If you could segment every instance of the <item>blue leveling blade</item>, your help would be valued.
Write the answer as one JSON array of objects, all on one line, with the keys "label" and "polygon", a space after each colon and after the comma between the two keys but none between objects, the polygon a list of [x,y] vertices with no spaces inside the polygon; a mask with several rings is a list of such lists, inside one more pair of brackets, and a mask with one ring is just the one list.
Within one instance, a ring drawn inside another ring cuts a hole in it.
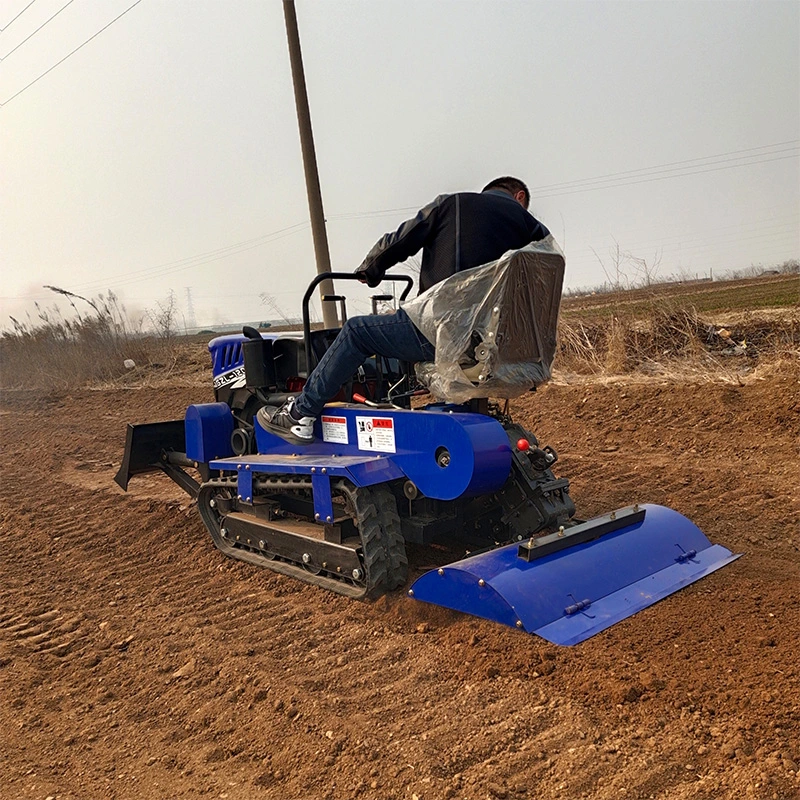
[{"label": "blue leveling blade", "polygon": [[412,586],[408,594],[416,599],[523,629],[558,645],[574,645],[739,558],[721,545],[713,545],[694,523],[674,510],[659,505],[644,505],[619,510],[556,534],[478,554],[422,575]]}]

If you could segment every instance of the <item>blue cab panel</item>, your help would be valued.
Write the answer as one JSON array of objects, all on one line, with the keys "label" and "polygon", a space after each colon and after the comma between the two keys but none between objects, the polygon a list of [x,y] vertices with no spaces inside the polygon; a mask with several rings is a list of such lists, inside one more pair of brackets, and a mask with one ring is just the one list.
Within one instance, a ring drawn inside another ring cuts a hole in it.
[{"label": "blue cab panel", "polygon": [[[216,337],[209,342],[208,347],[212,362],[212,376],[216,378],[234,369],[244,366],[243,344],[249,340],[242,333],[228,334]],[[262,339],[274,341],[279,338],[289,340],[302,341],[302,334],[284,331],[279,333],[261,333]]]},{"label": "blue cab panel", "polygon": [[[328,405],[316,422],[316,441],[307,445],[294,445],[270,433],[255,419],[257,454],[219,457],[204,459],[212,469],[236,474],[238,496],[248,504],[254,496],[254,476],[268,474],[311,474],[315,520],[328,523],[333,517],[330,480],[343,476],[358,486],[368,486],[405,478],[410,479],[424,496],[444,500],[490,493],[504,486],[510,472],[512,454],[506,433],[497,421],[487,416],[454,411],[451,407],[437,407],[429,411],[412,411],[345,405]],[[203,455],[222,448],[224,437],[231,438],[232,420],[221,411],[217,417],[213,409],[219,406],[226,410],[228,405],[220,403],[194,407],[191,416],[187,412],[187,447],[191,428],[194,441],[201,439]]]},{"label": "blue cab panel", "polygon": [[[315,424],[315,442],[302,446],[290,444],[266,430],[256,421],[256,441],[259,457],[251,457],[263,465],[273,456],[302,456],[309,469],[314,458],[319,459],[315,466],[329,465],[331,457],[371,456],[359,466],[353,465],[352,476],[358,486],[375,483],[367,475],[379,460],[392,462],[394,478],[404,476],[413,482],[424,496],[446,500],[489,493],[499,490],[505,483],[510,473],[512,453],[506,433],[497,421],[484,415],[455,411],[453,406],[432,407],[428,410],[379,409],[359,405],[327,405]],[[249,457],[242,457],[238,462],[246,462]]]},{"label": "blue cab panel", "polygon": [[189,459],[202,463],[207,463],[215,459],[232,456],[231,435],[234,428],[234,420],[229,406],[225,403],[213,403],[192,405],[187,408],[185,416],[186,455]]},{"label": "blue cab panel", "polygon": [[646,504],[644,520],[587,542],[572,546],[533,561],[518,557],[518,544],[509,545],[462,560],[422,575],[411,587],[409,595],[420,600],[491,620],[538,635],[558,645],[576,644],[739,558],[720,545],[713,545],[694,523],[670,508]]}]

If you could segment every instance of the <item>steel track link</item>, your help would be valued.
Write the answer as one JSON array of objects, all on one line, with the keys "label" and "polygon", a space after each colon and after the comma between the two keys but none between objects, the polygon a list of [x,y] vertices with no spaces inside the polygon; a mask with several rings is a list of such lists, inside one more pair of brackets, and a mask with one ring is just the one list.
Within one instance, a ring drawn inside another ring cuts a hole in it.
[{"label": "steel track link", "polygon": [[[274,571],[352,598],[375,597],[404,584],[407,578],[407,560],[393,495],[384,487],[359,488],[343,480],[331,482],[332,494],[344,498],[345,511],[356,525],[359,541],[357,546],[335,544],[297,534],[281,534],[277,528],[271,530],[270,523],[256,517],[251,507],[238,502],[236,478],[218,478],[205,482],[200,488],[197,499],[198,509],[216,547],[230,557]],[[282,493],[311,492],[311,480],[304,477],[286,476],[253,480],[254,499],[268,499],[276,490]],[[290,551],[302,540],[312,544],[317,553],[330,553],[315,566],[303,562],[303,556]],[[350,570],[327,568],[328,563],[341,563],[343,554]],[[231,536],[229,527],[248,535]],[[272,535],[264,536],[265,529]]]}]

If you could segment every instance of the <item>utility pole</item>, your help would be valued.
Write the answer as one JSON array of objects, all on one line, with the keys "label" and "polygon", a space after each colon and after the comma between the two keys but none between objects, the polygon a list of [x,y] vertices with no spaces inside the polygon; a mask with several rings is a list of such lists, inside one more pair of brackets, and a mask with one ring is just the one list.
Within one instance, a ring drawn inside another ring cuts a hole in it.
[{"label": "utility pole", "polygon": [[[329,249],[323,209],[304,73],[294,0],[283,0],[283,5],[299,128],[316,262],[317,274],[331,273]],[[335,328],[339,326],[338,316],[335,303],[321,301],[324,328]],[[333,281],[325,280],[320,285],[320,297],[333,294]]]}]

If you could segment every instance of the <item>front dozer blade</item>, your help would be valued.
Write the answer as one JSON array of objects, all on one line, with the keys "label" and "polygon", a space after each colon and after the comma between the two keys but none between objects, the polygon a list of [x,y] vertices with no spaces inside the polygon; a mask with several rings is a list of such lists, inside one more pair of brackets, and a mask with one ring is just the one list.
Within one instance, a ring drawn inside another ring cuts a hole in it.
[{"label": "front dozer blade", "polygon": [[739,558],[721,545],[713,545],[694,523],[675,511],[655,504],[622,509],[551,535],[477,554],[420,576],[408,592],[413,598],[533,632],[555,644],[572,646]]},{"label": "front dozer blade", "polygon": [[127,425],[125,450],[122,463],[114,479],[121,488],[127,491],[129,480],[134,475],[157,471],[164,471],[172,477],[165,453],[186,453],[184,420],[175,420],[165,422]]}]

